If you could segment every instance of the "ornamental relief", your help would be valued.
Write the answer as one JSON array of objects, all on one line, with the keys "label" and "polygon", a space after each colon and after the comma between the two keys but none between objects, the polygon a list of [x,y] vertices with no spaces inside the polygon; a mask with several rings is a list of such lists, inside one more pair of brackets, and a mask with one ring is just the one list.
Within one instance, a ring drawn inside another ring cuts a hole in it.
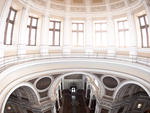
[{"label": "ornamental relief", "polygon": [[91,11],[93,12],[100,11],[106,11],[106,6],[98,6],[96,7],[91,7]]},{"label": "ornamental relief", "polygon": [[65,6],[57,5],[55,4],[51,4],[51,8],[59,10],[65,10]]},{"label": "ornamental relief", "polygon": [[138,2],[138,0],[128,0],[128,2],[129,6],[133,4]]},{"label": "ornamental relief", "polygon": [[33,2],[39,4],[37,5],[45,6],[46,5],[46,1],[44,0],[32,0]]},{"label": "ornamental relief", "polygon": [[76,11],[79,12],[85,12],[86,10],[86,8],[82,7],[71,7],[71,11],[76,12]]},{"label": "ornamental relief", "polygon": [[111,9],[113,10],[118,9],[124,7],[125,7],[125,3],[124,2],[121,2],[111,5]]}]

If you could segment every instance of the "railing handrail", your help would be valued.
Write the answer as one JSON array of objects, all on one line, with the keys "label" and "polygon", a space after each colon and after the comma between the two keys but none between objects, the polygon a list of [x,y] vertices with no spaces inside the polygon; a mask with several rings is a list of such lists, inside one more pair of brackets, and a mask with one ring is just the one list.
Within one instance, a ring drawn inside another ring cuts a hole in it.
[{"label": "railing handrail", "polygon": [[[59,54],[64,55],[68,54],[67,55],[75,54],[86,55],[97,55],[95,54],[100,55],[107,55],[108,57],[108,54],[107,53],[93,52],[89,52],[85,53],[81,52],[71,52],[73,53],[67,52],[53,52],[46,55],[48,55]],[[24,56],[37,55],[39,55],[44,56],[40,53],[29,53],[31,54],[27,54],[15,55],[7,55],[9,56],[0,57],[0,59],[2,59],[11,57],[15,57],[18,56],[16,57]],[[134,55],[130,55],[131,56],[145,58],[150,58],[150,56]],[[129,55],[118,54],[113,55],[111,56],[126,56],[127,57],[128,56],[129,58]],[[45,54],[44,52],[43,54]]]},{"label": "railing handrail", "polygon": [[7,67],[7,65],[18,63],[20,62],[21,64],[21,61],[25,61],[34,60],[48,58],[46,59],[57,58],[75,58],[73,57],[80,58],[89,58],[106,59],[118,60],[125,61],[129,61],[129,62],[142,64],[148,66],[150,66],[150,57],[146,57],[137,55],[138,56],[131,55],[133,56],[125,55],[117,55],[117,54],[115,55],[103,53],[97,53],[99,52],[95,53],[97,52],[92,53],[88,52],[90,53],[76,52],[70,53],[64,52],[66,53],[58,52],[54,52],[50,54],[42,53],[43,54],[38,53],[26,54],[17,55],[13,55],[2,57],[0,59],[0,72]]}]

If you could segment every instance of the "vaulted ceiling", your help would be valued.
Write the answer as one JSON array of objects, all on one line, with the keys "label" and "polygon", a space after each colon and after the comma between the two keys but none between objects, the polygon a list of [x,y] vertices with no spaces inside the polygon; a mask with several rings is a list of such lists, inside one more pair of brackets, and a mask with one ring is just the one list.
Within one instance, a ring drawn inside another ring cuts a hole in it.
[{"label": "vaulted ceiling", "polygon": [[[91,4],[107,4],[120,3],[122,2],[127,3],[129,4],[133,2],[137,1],[139,0],[50,0],[53,2],[60,2],[69,3],[78,4],[82,4],[87,2]],[[46,2],[49,0],[31,0],[33,1],[42,2]]]},{"label": "vaulted ceiling", "polygon": [[88,9],[92,12],[101,12],[110,11],[118,9],[119,10],[125,8],[131,7],[135,5],[136,3],[140,3],[141,0],[29,0],[32,1],[34,3],[36,3],[40,5],[45,7],[46,6],[47,6],[53,9],[64,10],[65,10],[66,7],[70,7],[70,11],[75,12],[85,12],[87,8]]}]

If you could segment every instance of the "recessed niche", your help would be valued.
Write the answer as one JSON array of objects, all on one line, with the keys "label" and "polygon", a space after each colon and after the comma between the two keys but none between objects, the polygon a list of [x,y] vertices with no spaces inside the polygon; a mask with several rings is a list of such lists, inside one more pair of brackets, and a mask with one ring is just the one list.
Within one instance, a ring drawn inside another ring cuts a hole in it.
[{"label": "recessed niche", "polygon": [[51,83],[51,79],[49,77],[45,77],[41,79],[36,83],[36,85],[37,89],[42,90],[46,89],[47,88],[48,88]]},{"label": "recessed niche", "polygon": [[118,84],[117,80],[115,78],[107,76],[108,77],[104,77],[103,80],[104,85],[109,88],[116,88]]}]

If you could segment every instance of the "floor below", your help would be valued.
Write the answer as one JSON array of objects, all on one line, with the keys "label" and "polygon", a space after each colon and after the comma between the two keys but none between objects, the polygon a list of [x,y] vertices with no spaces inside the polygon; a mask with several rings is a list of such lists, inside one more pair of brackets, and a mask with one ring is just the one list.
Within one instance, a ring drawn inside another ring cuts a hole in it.
[{"label": "floor below", "polygon": [[78,90],[74,93],[72,93],[68,90],[63,90],[62,95],[63,93],[62,101],[62,105],[59,111],[59,113],[90,113],[90,111],[86,103],[85,95],[84,91],[79,89],[80,90]]}]

